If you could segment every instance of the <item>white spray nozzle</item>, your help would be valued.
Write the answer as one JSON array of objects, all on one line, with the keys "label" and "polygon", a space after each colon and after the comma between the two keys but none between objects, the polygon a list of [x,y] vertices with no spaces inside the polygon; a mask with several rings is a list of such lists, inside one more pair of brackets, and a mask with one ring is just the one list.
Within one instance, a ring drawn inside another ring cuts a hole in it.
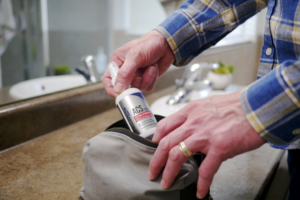
[{"label": "white spray nozzle", "polygon": [[108,68],[112,79],[111,82],[113,86],[114,86],[116,79],[119,69],[119,66],[114,62],[110,62]]}]

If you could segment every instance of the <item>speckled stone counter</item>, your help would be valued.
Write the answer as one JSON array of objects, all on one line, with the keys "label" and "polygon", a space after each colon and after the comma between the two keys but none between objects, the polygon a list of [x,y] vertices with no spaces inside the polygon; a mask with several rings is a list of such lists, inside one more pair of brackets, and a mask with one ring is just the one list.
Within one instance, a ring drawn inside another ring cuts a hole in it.
[{"label": "speckled stone counter", "polygon": [[82,185],[82,172],[83,164],[81,160],[81,152],[87,140],[101,132],[111,124],[122,117],[117,109],[113,109],[104,113],[77,123],[59,130],[40,137],[18,146],[0,153],[0,199],[26,200],[41,199],[80,199],[78,192]]},{"label": "speckled stone counter", "polygon": [[[48,94],[27,99],[17,100],[13,100],[8,103],[0,105],[0,151],[14,146],[32,139],[43,135],[98,114],[113,108],[115,108],[115,103],[114,98],[108,96],[102,83],[96,83]],[[166,73],[159,79],[155,88],[152,92],[144,94],[147,96],[158,92],[169,87],[174,89],[174,85],[175,79],[180,78],[183,72],[184,68],[177,68]],[[0,104],[2,99],[7,97],[9,88],[0,89]]]},{"label": "speckled stone counter", "polygon": [[[43,199],[81,199],[78,192],[82,186],[82,173],[83,163],[81,160],[81,152],[87,140],[101,132],[107,127],[114,122],[122,118],[117,109],[112,109],[103,113],[42,136],[10,149],[0,152],[0,199],[20,199],[24,200]],[[238,156],[223,163],[219,171],[216,175],[211,188],[212,197],[217,200],[224,200],[228,199],[233,200],[257,199],[261,193],[261,189],[266,185],[269,179],[271,171],[278,161],[281,155],[281,151],[272,149],[267,145],[265,145],[254,151]],[[150,105],[157,98],[170,92],[170,90],[165,90],[148,96],[147,100]]]},{"label": "speckled stone counter", "polygon": [[283,150],[275,149],[270,147],[269,144],[265,144],[258,149],[237,156],[222,163],[218,171],[215,175],[213,182],[211,186],[211,195],[214,200],[256,200],[263,199],[262,197],[264,196],[269,183],[271,178],[279,163],[278,163],[284,152]]}]

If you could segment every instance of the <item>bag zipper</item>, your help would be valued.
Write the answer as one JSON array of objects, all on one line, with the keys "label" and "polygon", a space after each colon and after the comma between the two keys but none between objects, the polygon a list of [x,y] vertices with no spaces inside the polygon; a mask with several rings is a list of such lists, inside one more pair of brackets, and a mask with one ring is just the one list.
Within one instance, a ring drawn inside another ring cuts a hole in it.
[{"label": "bag zipper", "polygon": [[126,135],[135,140],[142,143],[143,144],[147,146],[148,146],[152,147],[157,148],[158,144],[157,142],[154,142],[145,138],[140,136],[137,134],[133,132],[128,129],[120,127],[115,127],[117,128],[111,128],[105,131],[112,132],[116,132]]},{"label": "bag zipper", "polygon": [[[151,147],[156,148],[158,147],[158,143],[145,138],[140,136],[137,134],[133,132],[128,129],[120,127],[115,127],[117,128],[111,128],[105,131],[112,132],[117,132],[125,135],[133,139],[134,140],[139,142],[147,146]],[[193,155],[189,159],[195,166],[199,167]]]}]

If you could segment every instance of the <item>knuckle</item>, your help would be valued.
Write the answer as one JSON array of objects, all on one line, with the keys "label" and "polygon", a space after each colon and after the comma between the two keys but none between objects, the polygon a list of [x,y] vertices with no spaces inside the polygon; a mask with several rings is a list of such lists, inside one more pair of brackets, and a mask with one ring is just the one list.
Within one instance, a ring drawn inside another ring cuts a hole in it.
[{"label": "knuckle", "polygon": [[179,151],[176,150],[178,149],[172,148],[170,152],[169,153],[169,159],[174,162],[178,161],[180,159],[180,155],[181,156]]},{"label": "knuckle", "polygon": [[185,138],[188,138],[193,135],[194,131],[194,128],[191,126],[186,125],[182,125],[182,126],[178,128],[182,134],[182,136],[183,134]]},{"label": "knuckle", "polygon": [[229,148],[232,144],[224,142],[224,140],[218,139],[215,141],[215,146],[222,151],[222,150],[226,151],[225,150],[229,149]]},{"label": "knuckle", "polygon": [[200,167],[198,171],[199,172],[199,176],[204,179],[206,180],[210,178],[210,175],[208,169],[204,168],[205,167]]},{"label": "knuckle", "polygon": [[195,107],[196,103],[196,101],[193,101],[190,103],[190,107]]},{"label": "knuckle", "polygon": [[141,49],[139,48],[132,48],[129,52],[129,56],[135,58],[140,58],[141,56]]},{"label": "knuckle", "polygon": [[182,109],[186,115],[188,115],[194,112],[197,107],[196,103],[193,101],[189,103],[188,102],[187,106],[186,106]]},{"label": "knuckle", "polygon": [[119,72],[118,71],[118,76],[119,76],[124,79],[128,77],[130,74],[131,73],[129,69],[127,68],[121,68]]},{"label": "knuckle", "polygon": [[123,47],[119,47],[121,48],[116,49],[113,53],[110,59],[110,63],[111,62],[119,60],[123,60],[121,58],[125,57],[123,56],[126,55],[126,51]]},{"label": "knuckle", "polygon": [[122,52],[121,48],[119,48],[115,50],[112,55],[111,58],[113,60],[117,58],[118,58],[118,57]]},{"label": "knuckle", "polygon": [[225,143],[223,138],[216,138],[212,141],[215,151],[218,152],[218,157],[222,159],[223,161],[224,159],[224,155],[226,158],[226,154],[228,154],[228,150],[232,148],[232,144],[227,142],[226,141]]},{"label": "knuckle", "polygon": [[157,131],[160,132],[164,132],[165,128],[164,123],[163,121],[165,120],[161,120],[158,124],[157,127]]},{"label": "knuckle", "polygon": [[111,56],[110,60],[108,61],[112,62],[113,60],[117,59],[119,54],[120,54],[120,50],[118,49],[116,49]]},{"label": "knuckle", "polygon": [[170,148],[170,144],[169,140],[168,140],[165,138],[163,138],[160,142],[159,144],[161,148],[162,151],[167,152],[168,152]]},{"label": "knuckle", "polygon": [[177,113],[177,118],[182,120],[186,121],[188,116],[188,113],[182,112],[177,112],[176,115]]}]

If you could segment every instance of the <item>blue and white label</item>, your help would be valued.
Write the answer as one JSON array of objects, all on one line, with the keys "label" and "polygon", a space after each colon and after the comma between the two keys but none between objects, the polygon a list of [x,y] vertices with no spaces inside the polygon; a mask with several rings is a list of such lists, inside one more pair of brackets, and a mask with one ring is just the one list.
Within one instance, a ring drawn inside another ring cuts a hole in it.
[{"label": "blue and white label", "polygon": [[124,112],[127,118],[130,118],[130,114],[126,108],[124,106]]},{"label": "blue and white label", "polygon": [[134,132],[139,135],[144,132],[157,126],[157,122],[153,114],[150,110],[148,105],[142,93],[138,92],[136,92],[124,97],[119,103],[119,109],[122,110],[122,114],[124,118],[128,123],[129,128]]}]

